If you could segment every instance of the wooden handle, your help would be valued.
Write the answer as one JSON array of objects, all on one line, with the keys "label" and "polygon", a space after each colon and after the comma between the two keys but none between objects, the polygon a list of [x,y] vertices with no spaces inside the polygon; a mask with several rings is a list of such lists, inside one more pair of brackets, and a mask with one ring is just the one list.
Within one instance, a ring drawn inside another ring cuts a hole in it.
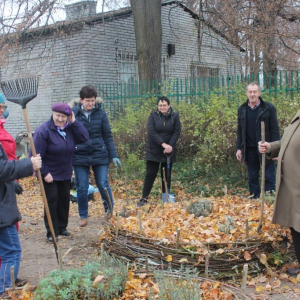
[{"label": "wooden handle", "polygon": [[[58,256],[58,246],[57,244],[55,235],[52,221],[46,196],[41,174],[40,170],[37,170],[37,175],[40,187],[42,197],[44,205],[46,216],[48,223],[50,231],[52,237],[55,250],[58,263],[59,263]],[[35,157],[36,155],[36,151],[32,136],[29,120],[26,107],[22,109],[24,114],[28,135],[29,139],[33,156]]]}]

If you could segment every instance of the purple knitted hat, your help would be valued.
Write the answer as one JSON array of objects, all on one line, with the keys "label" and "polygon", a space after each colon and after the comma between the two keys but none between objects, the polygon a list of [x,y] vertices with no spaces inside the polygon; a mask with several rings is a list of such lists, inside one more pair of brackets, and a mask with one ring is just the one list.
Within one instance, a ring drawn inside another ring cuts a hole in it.
[{"label": "purple knitted hat", "polygon": [[69,105],[65,103],[54,103],[52,107],[52,111],[64,114],[67,116],[71,116],[72,112],[72,111]]}]

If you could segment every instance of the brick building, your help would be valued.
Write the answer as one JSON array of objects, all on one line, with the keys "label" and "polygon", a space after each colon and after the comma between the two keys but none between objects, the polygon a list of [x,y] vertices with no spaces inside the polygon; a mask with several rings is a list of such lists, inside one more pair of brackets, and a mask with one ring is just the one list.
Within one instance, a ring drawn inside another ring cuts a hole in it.
[{"label": "brick building", "polygon": [[[135,37],[132,13],[130,8],[125,8],[120,10],[96,14],[96,2],[90,0],[71,4],[66,6],[66,21],[57,23],[47,27],[36,28],[24,35],[20,41],[18,49],[12,48],[5,65],[1,65],[1,80],[7,80],[13,78],[40,75],[40,84],[37,98],[30,102],[27,107],[32,130],[48,119],[51,113],[51,105],[56,102],[67,102],[78,96],[78,92],[83,85],[89,84],[93,85],[107,83],[115,83],[138,79],[137,60],[135,46]],[[211,27],[204,24],[199,25],[198,16],[178,1],[167,1],[162,4],[162,79],[196,77],[201,76],[205,77],[226,75],[233,76],[241,73],[241,49],[230,42]],[[21,131],[26,131],[22,111],[20,107],[12,103],[8,103],[11,118],[14,122],[7,121],[6,126],[7,130],[14,136]]]}]

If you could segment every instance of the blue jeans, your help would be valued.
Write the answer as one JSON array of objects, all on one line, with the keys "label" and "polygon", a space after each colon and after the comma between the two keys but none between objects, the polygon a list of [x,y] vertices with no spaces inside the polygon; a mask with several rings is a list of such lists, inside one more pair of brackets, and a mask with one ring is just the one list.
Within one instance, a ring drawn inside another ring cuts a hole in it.
[{"label": "blue jeans", "polygon": [[[78,206],[78,209],[80,218],[88,218],[88,196],[89,178],[89,174],[90,166],[80,166],[76,165],[73,166],[75,174]],[[106,188],[108,192],[111,201],[112,209],[114,204],[112,193],[108,181],[108,174],[109,164],[105,165],[98,165],[92,166],[95,178],[96,184],[100,192],[102,199],[105,211],[108,212],[110,211],[110,207],[108,198],[106,193],[104,189]]]},{"label": "blue jeans", "polygon": [[[248,182],[249,186],[250,194],[255,199],[260,197],[260,190],[259,175],[260,169],[261,167],[257,148],[250,148],[250,147],[246,149],[246,154],[248,174]],[[265,167],[266,165],[265,172],[265,192],[270,192],[275,191],[275,185],[276,181],[275,174],[275,166],[273,161],[267,161]]]},{"label": "blue jeans", "polygon": [[0,229],[0,256],[2,260],[1,264],[0,275],[0,294],[4,292],[6,288],[11,288],[11,281],[10,270],[11,266],[14,266],[14,275],[16,280],[18,274],[20,265],[22,248],[21,247],[17,230],[15,224],[1,228]]}]

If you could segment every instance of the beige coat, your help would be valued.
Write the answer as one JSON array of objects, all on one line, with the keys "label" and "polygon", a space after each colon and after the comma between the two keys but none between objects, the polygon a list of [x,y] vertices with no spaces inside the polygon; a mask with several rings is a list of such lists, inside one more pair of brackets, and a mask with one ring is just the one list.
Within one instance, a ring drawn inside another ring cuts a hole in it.
[{"label": "beige coat", "polygon": [[281,141],[273,142],[271,144],[271,158],[278,157],[278,164],[276,182],[276,194],[273,218],[272,222],[287,227],[293,227],[298,232],[300,232],[300,125],[300,111],[298,111],[291,123],[285,130]]}]

